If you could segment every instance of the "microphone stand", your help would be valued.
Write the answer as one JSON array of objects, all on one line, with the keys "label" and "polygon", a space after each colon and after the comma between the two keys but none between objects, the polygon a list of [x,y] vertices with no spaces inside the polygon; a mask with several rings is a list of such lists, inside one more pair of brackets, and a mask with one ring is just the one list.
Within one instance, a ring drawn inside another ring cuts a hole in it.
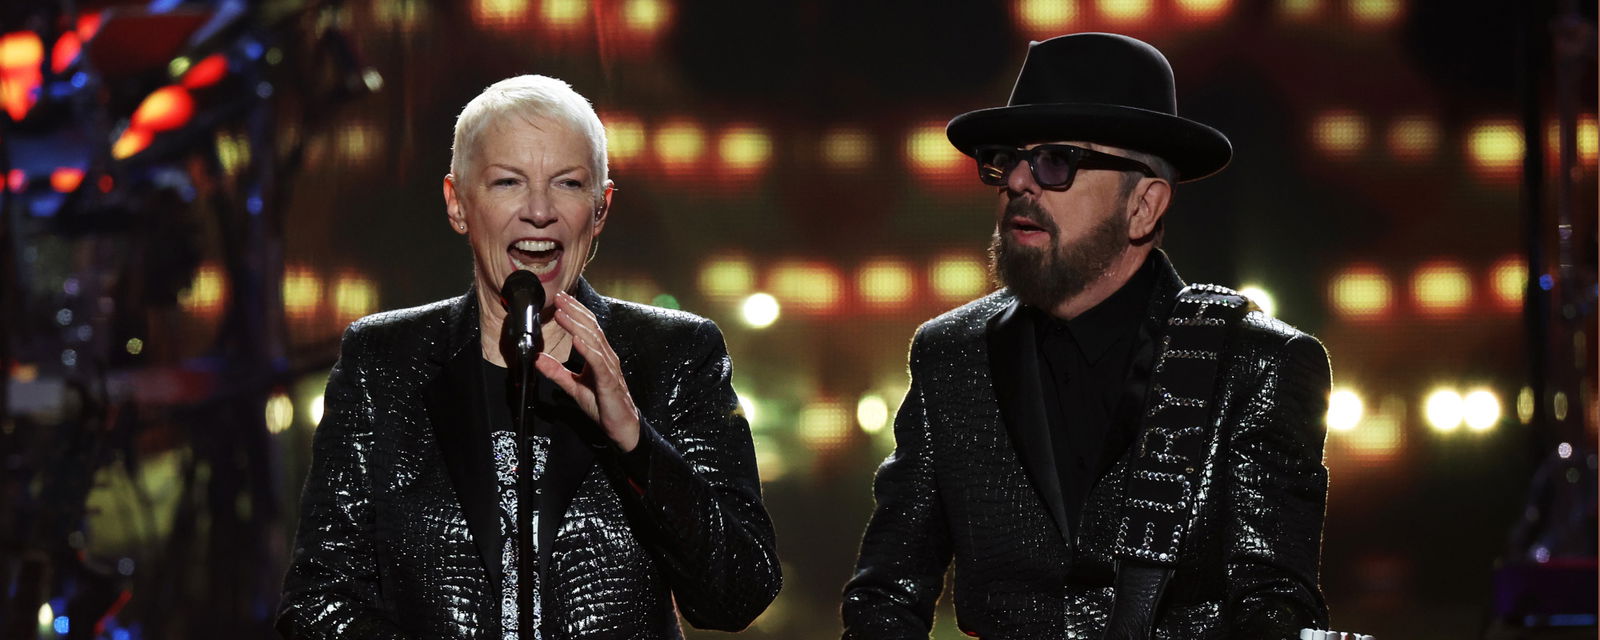
[{"label": "microphone stand", "polygon": [[535,463],[533,440],[535,411],[531,409],[529,401],[529,387],[536,383],[533,375],[533,361],[538,355],[538,308],[519,320],[524,323],[515,347],[517,351],[519,394],[516,434],[518,454],[517,476],[518,596],[519,640],[527,640],[536,636],[532,611],[539,595],[533,588],[539,569],[539,560],[534,551],[532,506],[537,504],[533,497],[536,487],[532,472]]}]

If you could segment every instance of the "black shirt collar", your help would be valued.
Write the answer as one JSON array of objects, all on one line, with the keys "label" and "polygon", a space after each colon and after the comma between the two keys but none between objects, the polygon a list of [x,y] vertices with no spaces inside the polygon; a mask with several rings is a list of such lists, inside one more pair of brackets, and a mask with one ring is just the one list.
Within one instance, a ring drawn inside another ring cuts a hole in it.
[{"label": "black shirt collar", "polygon": [[1042,310],[1035,309],[1041,345],[1052,334],[1067,334],[1089,362],[1098,362],[1110,348],[1135,331],[1144,318],[1156,279],[1155,261],[1153,252],[1125,284],[1103,301],[1071,320],[1061,320]]}]

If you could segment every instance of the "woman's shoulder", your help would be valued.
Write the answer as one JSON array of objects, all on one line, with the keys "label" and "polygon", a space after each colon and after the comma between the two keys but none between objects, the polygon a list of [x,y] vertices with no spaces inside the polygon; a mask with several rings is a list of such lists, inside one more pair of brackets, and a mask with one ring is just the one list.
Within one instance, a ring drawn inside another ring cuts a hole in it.
[{"label": "woman's shoulder", "polygon": [[464,309],[463,298],[456,297],[412,307],[385,311],[363,317],[352,323],[345,333],[341,350],[344,355],[358,354],[364,359],[376,359],[381,361],[406,360],[410,357],[426,357],[451,339],[454,327],[460,323]]},{"label": "woman's shoulder", "polygon": [[713,321],[690,312],[605,297],[610,317],[608,324],[615,329],[607,332],[644,337],[648,340],[689,340],[701,335],[701,341],[713,335],[720,338],[720,332]]}]

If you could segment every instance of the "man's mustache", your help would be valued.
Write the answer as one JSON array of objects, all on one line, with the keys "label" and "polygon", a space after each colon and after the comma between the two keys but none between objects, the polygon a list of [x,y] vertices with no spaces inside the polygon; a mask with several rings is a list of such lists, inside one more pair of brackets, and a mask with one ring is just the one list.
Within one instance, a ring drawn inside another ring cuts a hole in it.
[{"label": "man's mustache", "polygon": [[1002,224],[1014,217],[1019,217],[1049,233],[1053,239],[1059,235],[1059,228],[1051,217],[1039,205],[1036,201],[1028,198],[1012,198],[1006,205],[1003,213]]}]

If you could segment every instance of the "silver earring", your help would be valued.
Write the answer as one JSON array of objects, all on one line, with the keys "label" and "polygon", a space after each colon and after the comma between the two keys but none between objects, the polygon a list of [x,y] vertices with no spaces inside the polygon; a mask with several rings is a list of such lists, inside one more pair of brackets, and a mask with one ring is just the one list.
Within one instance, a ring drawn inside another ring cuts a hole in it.
[{"label": "silver earring", "polygon": [[458,224],[458,228],[462,231],[466,231],[466,225],[464,224]]}]

